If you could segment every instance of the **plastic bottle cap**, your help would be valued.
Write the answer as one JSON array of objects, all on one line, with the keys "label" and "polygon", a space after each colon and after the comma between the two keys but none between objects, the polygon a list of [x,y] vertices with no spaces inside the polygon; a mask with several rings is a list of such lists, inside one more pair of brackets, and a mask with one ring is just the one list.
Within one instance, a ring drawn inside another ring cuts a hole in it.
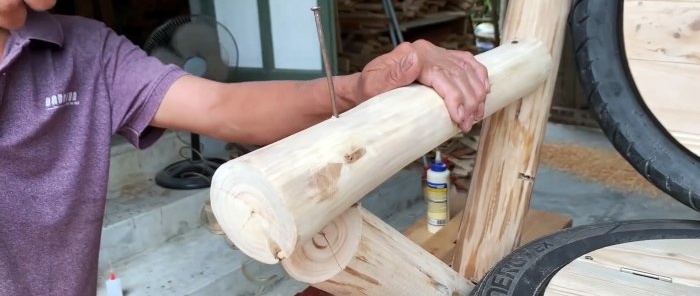
[{"label": "plastic bottle cap", "polygon": [[447,169],[447,165],[441,162],[435,162],[437,163],[433,163],[430,168],[432,171],[441,172],[446,171]]}]

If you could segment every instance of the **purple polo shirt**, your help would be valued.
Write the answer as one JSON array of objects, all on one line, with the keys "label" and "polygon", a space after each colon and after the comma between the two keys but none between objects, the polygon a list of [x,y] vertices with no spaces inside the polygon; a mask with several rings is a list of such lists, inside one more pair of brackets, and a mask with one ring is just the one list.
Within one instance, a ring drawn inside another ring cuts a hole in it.
[{"label": "purple polo shirt", "polygon": [[0,295],[96,295],[98,253],[106,198],[111,135],[118,133],[140,148],[149,147],[163,132],[148,125],[170,85],[185,73],[174,66],[166,66],[147,55],[125,38],[117,35],[101,23],[85,18],[30,12],[25,28],[11,32],[0,68]]}]

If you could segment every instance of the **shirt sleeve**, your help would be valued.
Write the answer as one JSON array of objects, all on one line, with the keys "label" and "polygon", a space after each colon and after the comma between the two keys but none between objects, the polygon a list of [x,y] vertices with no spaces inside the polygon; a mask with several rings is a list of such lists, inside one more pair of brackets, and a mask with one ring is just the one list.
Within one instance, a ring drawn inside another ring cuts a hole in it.
[{"label": "shirt sleeve", "polygon": [[149,125],[170,86],[179,78],[187,73],[175,65],[165,65],[154,57],[150,57],[139,47],[126,38],[105,27],[105,39],[102,57],[103,73],[105,77],[111,106],[112,132],[122,136],[135,146],[141,149],[149,147],[163,134],[164,130]]}]

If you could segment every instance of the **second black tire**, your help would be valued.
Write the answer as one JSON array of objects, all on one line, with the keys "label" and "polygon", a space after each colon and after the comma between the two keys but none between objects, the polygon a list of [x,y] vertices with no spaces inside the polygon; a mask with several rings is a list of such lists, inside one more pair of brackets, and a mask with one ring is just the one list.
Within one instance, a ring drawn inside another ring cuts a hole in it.
[{"label": "second black tire", "polygon": [[525,295],[543,295],[551,278],[562,268],[577,258],[595,250],[609,246],[636,241],[660,239],[700,239],[700,221],[674,220],[637,220],[580,226],[561,231],[538,239],[517,249],[494,266],[472,292],[471,295],[486,296]]}]

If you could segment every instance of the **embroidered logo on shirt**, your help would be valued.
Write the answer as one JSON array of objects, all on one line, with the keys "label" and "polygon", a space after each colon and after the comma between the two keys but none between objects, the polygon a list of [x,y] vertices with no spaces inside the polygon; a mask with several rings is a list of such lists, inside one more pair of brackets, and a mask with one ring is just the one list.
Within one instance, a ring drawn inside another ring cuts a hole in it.
[{"label": "embroidered logo on shirt", "polygon": [[48,110],[70,105],[79,105],[78,95],[77,92],[68,92],[70,93],[51,95],[53,96],[46,97],[45,102],[46,107]]}]

